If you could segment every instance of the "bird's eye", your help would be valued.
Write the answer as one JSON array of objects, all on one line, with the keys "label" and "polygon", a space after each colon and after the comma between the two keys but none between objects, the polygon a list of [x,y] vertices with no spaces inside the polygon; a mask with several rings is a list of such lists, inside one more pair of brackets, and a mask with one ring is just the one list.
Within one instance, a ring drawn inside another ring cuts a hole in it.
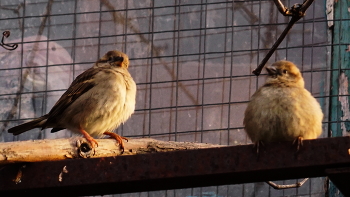
[{"label": "bird's eye", "polygon": [[287,70],[283,70],[283,73],[286,74],[289,72]]},{"label": "bird's eye", "polygon": [[111,56],[108,58],[108,62],[115,62],[120,61],[121,62],[125,59],[123,57],[119,56]]}]

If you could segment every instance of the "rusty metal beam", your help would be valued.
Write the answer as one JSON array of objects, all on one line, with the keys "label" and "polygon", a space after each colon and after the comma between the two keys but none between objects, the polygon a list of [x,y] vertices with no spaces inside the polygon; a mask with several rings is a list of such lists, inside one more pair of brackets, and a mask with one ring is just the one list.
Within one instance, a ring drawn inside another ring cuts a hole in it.
[{"label": "rusty metal beam", "polygon": [[[148,154],[91,159],[79,159],[50,162],[27,163],[23,169],[18,163],[0,167],[0,196],[29,195],[63,196],[78,195],[97,195],[170,189],[217,185],[232,184],[300,178],[327,176],[326,170],[348,167],[350,166],[349,150],[350,146],[350,137],[340,137],[314,140],[305,140],[302,148],[296,154],[295,149],[289,142],[282,143],[268,144],[260,148],[260,154],[258,159],[252,145],[235,146],[227,147]],[[21,182],[16,184],[15,180],[20,169],[22,173]],[[64,166],[67,171],[62,173]]]}]

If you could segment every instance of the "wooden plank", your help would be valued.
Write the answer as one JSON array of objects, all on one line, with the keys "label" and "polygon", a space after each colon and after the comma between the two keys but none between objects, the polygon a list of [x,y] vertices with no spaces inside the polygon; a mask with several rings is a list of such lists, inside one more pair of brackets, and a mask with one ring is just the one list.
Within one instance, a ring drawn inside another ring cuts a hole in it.
[{"label": "wooden plank", "polygon": [[10,164],[2,167],[0,171],[0,196],[31,195],[61,196],[82,195],[100,195],[120,193],[148,191],[208,186],[215,185],[235,184],[267,181],[326,176],[326,170],[346,167],[350,165],[349,151],[350,147],[350,137],[341,137],[312,140],[305,140],[302,148],[297,152],[290,142],[284,142],[268,144],[260,148],[259,157],[255,151],[252,145],[248,145],[177,151],[112,157],[85,159],[77,159],[48,162],[41,162],[21,164]]},{"label": "wooden plank", "polygon": [[98,147],[92,150],[91,149],[85,138],[79,137],[71,137],[73,138],[55,139],[31,140],[0,143],[0,165],[4,164],[15,163],[32,162],[53,161],[78,158],[88,158],[109,157],[121,155],[131,155],[158,152],[163,152],[179,150],[184,150],[206,148],[221,147],[224,145],[216,145],[204,143],[180,142],[169,141],[169,142],[157,140],[149,138],[130,139],[123,144],[125,149],[123,153],[122,152],[119,145],[115,139],[95,139],[98,143]]}]

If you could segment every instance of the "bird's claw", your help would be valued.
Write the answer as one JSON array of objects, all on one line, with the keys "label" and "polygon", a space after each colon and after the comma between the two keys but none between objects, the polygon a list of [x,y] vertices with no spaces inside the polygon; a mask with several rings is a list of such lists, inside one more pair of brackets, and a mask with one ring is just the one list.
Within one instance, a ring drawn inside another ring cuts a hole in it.
[{"label": "bird's claw", "polygon": [[303,146],[303,137],[299,137],[301,136],[297,137],[293,142],[293,145],[296,145],[297,149],[296,147],[297,151],[295,152],[297,152],[301,149],[299,148]]},{"label": "bird's claw", "polygon": [[98,147],[98,143],[95,139],[91,137],[90,139],[87,139],[89,142],[92,148],[97,148]]},{"label": "bird's claw", "polygon": [[257,150],[256,151],[257,155],[259,155],[259,151],[261,146],[265,146],[263,142],[264,141],[258,140],[260,141],[255,142],[253,148]]},{"label": "bird's claw", "polygon": [[127,141],[128,143],[128,138],[124,137],[112,132],[104,132],[104,134],[110,136],[110,137],[115,139],[119,144],[121,151],[121,153],[124,153],[124,144],[123,139]]}]

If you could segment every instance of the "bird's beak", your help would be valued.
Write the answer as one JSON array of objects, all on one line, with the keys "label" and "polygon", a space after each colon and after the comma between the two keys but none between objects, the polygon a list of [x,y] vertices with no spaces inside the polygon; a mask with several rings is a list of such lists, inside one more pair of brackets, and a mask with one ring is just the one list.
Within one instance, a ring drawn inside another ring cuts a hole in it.
[{"label": "bird's beak", "polygon": [[277,75],[277,71],[275,67],[266,67],[266,69],[268,73],[268,75],[275,75],[273,76]]}]

